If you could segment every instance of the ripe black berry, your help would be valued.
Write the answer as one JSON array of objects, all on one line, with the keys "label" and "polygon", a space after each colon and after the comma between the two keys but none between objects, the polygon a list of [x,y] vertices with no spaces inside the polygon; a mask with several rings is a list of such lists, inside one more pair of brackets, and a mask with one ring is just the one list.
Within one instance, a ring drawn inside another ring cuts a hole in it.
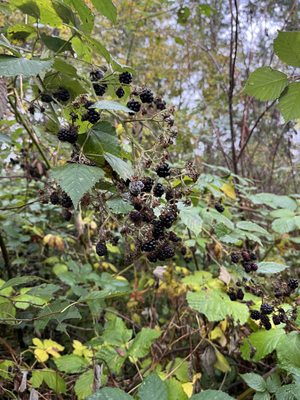
[{"label": "ripe black berry", "polygon": [[132,196],[137,196],[141,193],[144,186],[143,182],[141,181],[131,181],[129,185],[129,190]]},{"label": "ripe black berry", "polygon": [[174,257],[175,253],[174,248],[169,244],[166,245],[160,249],[160,252],[158,253],[158,257],[160,261],[163,261],[170,258]]},{"label": "ripe black berry", "polygon": [[151,252],[155,250],[157,243],[155,240],[151,240],[149,241],[144,243],[141,247],[142,251],[149,252]]},{"label": "ripe black berry", "polygon": [[299,284],[298,280],[296,279],[291,278],[291,279],[288,280],[288,287],[293,290],[297,289]]},{"label": "ripe black berry", "polygon": [[261,313],[257,310],[251,310],[250,313],[250,318],[254,320],[259,320],[261,317]]},{"label": "ripe black berry", "polygon": [[153,193],[155,197],[161,197],[164,193],[164,188],[162,184],[161,183],[157,183],[154,187],[153,189]]},{"label": "ripe black berry", "polygon": [[94,83],[93,86],[95,93],[98,96],[103,96],[105,94],[107,87],[107,85],[106,84],[102,84]]},{"label": "ripe black berry", "polygon": [[[127,106],[129,109],[135,112],[139,112],[141,107],[141,106],[140,102],[136,101],[133,99],[132,99],[128,101]],[[131,112],[130,114],[132,114]]]},{"label": "ripe black berry", "polygon": [[251,264],[251,263],[243,261],[242,265],[243,265],[245,272],[248,273],[252,271]]},{"label": "ripe black berry", "polygon": [[232,292],[228,293],[228,295],[231,301],[233,301],[237,300],[237,297],[235,292]]},{"label": "ripe black berry", "polygon": [[35,107],[32,103],[28,108],[28,112],[33,115],[34,115],[35,111]]},{"label": "ripe black berry", "polygon": [[154,182],[150,177],[146,177],[142,179],[142,183],[144,184],[143,190],[142,191],[147,193],[151,192]]},{"label": "ripe black berry", "polygon": [[249,255],[251,260],[253,261],[257,260],[257,257],[255,253],[254,252],[250,252]]},{"label": "ripe black berry", "polygon": [[158,260],[157,253],[155,252],[151,252],[147,254],[147,259],[151,262],[156,262]]},{"label": "ripe black berry", "polygon": [[240,287],[237,291],[236,296],[238,300],[243,300],[244,297],[244,293]]},{"label": "ripe black berry", "polygon": [[261,313],[264,314],[271,314],[273,310],[273,307],[270,305],[266,303],[263,303],[260,308]]},{"label": "ripe black berry", "polygon": [[282,322],[281,321],[280,315],[278,315],[274,314],[272,318],[274,325],[278,325]]},{"label": "ripe black berry", "polygon": [[170,166],[166,163],[161,163],[163,164],[158,165],[156,169],[156,172],[159,177],[166,177],[170,175]]},{"label": "ripe black berry", "polygon": [[223,213],[225,209],[222,204],[218,203],[215,204],[215,208],[219,213]]},{"label": "ripe black berry", "polygon": [[84,107],[85,109],[89,109],[91,106],[95,104],[95,102],[89,100],[84,104]]},{"label": "ripe black berry", "polygon": [[62,87],[60,87],[55,93],[54,91],[53,97],[57,100],[63,102],[65,102],[69,100],[71,96],[68,90]]},{"label": "ripe black berry", "polygon": [[72,212],[67,209],[63,209],[62,214],[63,217],[65,221],[70,221],[72,217]]},{"label": "ripe black berry", "polygon": [[169,233],[169,240],[175,243],[177,243],[177,242],[181,241],[181,238],[177,236],[175,232],[171,231]]},{"label": "ripe black berry", "polygon": [[81,120],[83,121],[87,121],[93,124],[95,124],[100,118],[100,114],[94,109],[88,109],[88,111],[82,116]]},{"label": "ripe black berry", "polygon": [[94,82],[101,80],[104,76],[103,72],[102,71],[98,69],[99,70],[91,71],[90,74],[90,79],[93,83]]},{"label": "ripe black berry", "polygon": [[118,98],[122,98],[123,97],[125,93],[122,87],[120,87],[116,90],[115,94],[116,94]]},{"label": "ripe black berry", "polygon": [[57,136],[60,141],[67,142],[73,144],[77,141],[78,135],[78,128],[75,126],[71,126],[69,129],[63,128],[58,132]]},{"label": "ripe black berry", "polygon": [[154,238],[157,239],[161,238],[164,234],[164,228],[163,223],[159,220],[155,220],[152,222],[153,226],[152,233]]},{"label": "ripe black berry", "polygon": [[250,265],[251,271],[255,271],[254,272],[258,270],[258,265],[255,263],[250,263]]},{"label": "ripe black berry", "polygon": [[156,98],[154,101],[155,104],[158,110],[164,110],[166,107],[166,102],[161,98]]},{"label": "ripe black berry", "polygon": [[154,99],[154,97],[152,91],[149,89],[144,89],[140,94],[140,98],[142,102],[143,103],[147,103],[151,104]]},{"label": "ripe black berry", "polygon": [[53,101],[53,97],[49,94],[45,93],[42,93],[40,97],[42,102],[49,103]]},{"label": "ripe black berry", "polygon": [[142,214],[138,211],[135,210],[130,212],[129,217],[132,222],[136,224],[140,223],[143,219],[143,218]]},{"label": "ripe black berry", "polygon": [[168,212],[163,214],[159,217],[162,223],[165,228],[170,228],[175,220],[176,220],[176,216],[171,212]]},{"label": "ripe black berry", "polygon": [[54,205],[56,205],[60,203],[60,198],[57,192],[56,193],[55,191],[51,193],[50,198],[50,202]]},{"label": "ripe black berry", "polygon": [[240,259],[239,253],[235,252],[231,253],[231,261],[234,263],[238,263]]},{"label": "ripe black berry", "polygon": [[103,256],[107,255],[108,251],[107,252],[107,247],[105,243],[106,242],[100,241],[96,244],[96,252],[98,256]]},{"label": "ripe black berry", "polygon": [[130,73],[126,71],[126,72],[121,73],[119,76],[119,82],[125,84],[130,84],[132,81],[132,75]]},{"label": "ripe black berry", "polygon": [[66,208],[70,208],[73,207],[73,203],[70,197],[65,193],[64,193],[61,199],[61,203],[62,207]]},{"label": "ripe black berry", "polygon": [[241,252],[242,257],[244,261],[249,261],[247,262],[251,261],[251,257],[248,251],[244,250]]}]

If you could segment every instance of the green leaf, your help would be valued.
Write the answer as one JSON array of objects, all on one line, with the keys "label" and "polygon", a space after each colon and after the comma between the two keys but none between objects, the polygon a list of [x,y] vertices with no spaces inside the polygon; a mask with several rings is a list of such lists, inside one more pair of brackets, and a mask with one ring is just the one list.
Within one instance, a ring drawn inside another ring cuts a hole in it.
[{"label": "green leaf", "polygon": [[114,101],[102,100],[94,103],[90,108],[95,108],[105,110],[122,111],[127,113],[132,112],[130,109],[117,102]]},{"label": "green leaf", "polygon": [[202,219],[199,214],[199,210],[198,209],[191,206],[192,207],[187,207],[179,205],[180,215],[179,213],[180,219],[185,226],[197,236],[199,235],[202,229],[203,220]]},{"label": "green leaf", "polygon": [[25,77],[35,76],[45,71],[50,69],[53,63],[53,60],[46,60],[48,61],[37,59],[31,59],[31,60],[24,58],[20,58],[12,56],[4,55],[0,55],[0,76],[8,77],[12,77],[21,75]]},{"label": "green leaf", "polygon": [[80,375],[80,376],[76,381],[74,388],[78,400],[86,400],[88,396],[92,394],[93,392],[94,375],[94,371],[93,370],[89,370]]},{"label": "green leaf", "polygon": [[269,400],[271,399],[270,394],[266,391],[264,392],[258,392],[254,394],[253,400]]},{"label": "green leaf", "polygon": [[258,264],[258,268],[257,273],[266,274],[270,274],[279,273],[290,267],[283,264],[281,264],[273,262],[261,262],[259,263]]},{"label": "green leaf", "polygon": [[4,283],[0,288],[0,290],[2,290],[6,288],[11,287],[22,285],[27,283],[35,281],[40,280],[40,278],[35,276],[22,276],[20,277],[16,277],[9,280]]},{"label": "green leaf", "polygon": [[65,372],[68,373],[78,373],[84,369],[88,364],[88,362],[82,357],[72,354],[68,355],[65,355],[58,358],[54,359],[54,361],[59,371]]},{"label": "green leaf", "polygon": [[278,358],[280,367],[293,374],[300,376],[300,336],[298,332],[294,331],[295,332],[291,332],[284,336],[282,336],[276,348]]},{"label": "green leaf", "polygon": [[279,32],[279,33],[273,44],[275,53],[280,59],[282,61],[291,66],[300,67],[300,31],[292,31],[290,32]]},{"label": "green leaf", "polygon": [[[10,324],[12,325],[16,322],[14,321],[16,314],[16,309],[11,302],[11,301],[3,297],[0,297],[0,322],[2,322],[6,324]],[[4,321],[7,320],[8,318],[8,321]]]},{"label": "green leaf", "polygon": [[130,178],[134,175],[134,172],[132,166],[129,162],[126,162],[121,159],[113,154],[105,153],[104,156],[105,160],[109,163],[113,170],[118,173],[118,174],[122,179],[126,180]]},{"label": "green leaf", "polygon": [[61,394],[66,392],[66,384],[62,377],[55,371],[48,369],[45,369],[41,370],[33,371],[33,376],[31,382],[33,387],[37,388],[41,386],[42,382],[45,382],[48,387],[56,392],[56,393]]},{"label": "green leaf", "polygon": [[26,14],[33,16],[35,19],[39,19],[40,23],[47,25],[47,24],[53,27],[59,27],[62,25],[62,21],[57,14],[54,9],[53,4],[51,0],[14,0],[12,5],[22,10]]},{"label": "green leaf", "polygon": [[295,222],[295,217],[289,217],[287,218],[281,218],[275,219],[272,223],[272,229],[276,232],[282,234],[290,232],[296,229],[297,229],[296,220]]},{"label": "green leaf", "polygon": [[168,400],[167,387],[165,383],[159,378],[157,374],[153,373],[147,377],[142,383],[139,388],[138,392],[140,399],[145,400]]},{"label": "green leaf", "polygon": [[111,0],[91,0],[95,8],[103,15],[108,18],[111,22],[115,23],[117,19],[117,10],[115,6]]},{"label": "green leaf", "polygon": [[175,378],[171,378],[165,381],[165,382],[167,386],[168,396],[168,400],[188,400],[188,396],[187,395],[184,391],[180,382],[178,382]]},{"label": "green leaf", "polygon": [[[285,331],[280,328],[272,329],[268,331],[264,330],[260,330],[251,334],[248,338],[244,339],[244,341],[241,347],[241,351],[243,359],[248,360],[258,361],[274,351],[282,337],[285,336]],[[254,354],[252,358],[252,354]]]},{"label": "green leaf", "polygon": [[89,8],[84,1],[85,0],[65,0],[65,1],[68,5],[72,5],[73,7],[77,12],[79,16],[82,23],[80,27],[80,28],[84,33],[89,34],[92,32],[94,25],[94,20],[95,18],[93,14]]},{"label": "green leaf", "polygon": [[268,392],[272,393],[276,393],[279,388],[281,387],[281,383],[280,376],[276,372],[267,378],[266,383],[267,388]]},{"label": "green leaf", "polygon": [[281,112],[286,122],[300,118],[300,82],[295,82],[289,84],[283,95],[279,98],[278,108]]},{"label": "green leaf", "polygon": [[289,385],[285,385],[279,388],[278,389],[275,394],[276,398],[276,400],[299,400],[299,396],[300,390],[299,386],[295,384],[287,384]]},{"label": "green leaf", "polygon": [[288,196],[272,194],[273,193],[258,193],[260,194],[248,196],[250,197],[248,198],[255,204],[264,204],[275,209],[276,208],[283,208],[288,209],[294,212],[297,208],[297,203],[295,200]]},{"label": "green leaf", "polygon": [[195,310],[203,314],[207,317],[209,321],[219,321],[224,319],[228,316],[231,316],[235,321],[239,321],[242,325],[248,320],[249,314],[248,307],[244,304],[237,302],[231,301],[226,293],[218,289],[207,289],[197,292],[187,292],[187,300],[190,307]]},{"label": "green leaf", "polygon": [[206,390],[198,394],[194,395],[189,399],[191,400],[234,400],[232,397],[225,393],[221,391],[215,390]]},{"label": "green leaf", "polygon": [[250,221],[241,221],[237,223],[237,228],[248,231],[253,232],[257,232],[262,234],[266,236],[269,236],[269,233],[263,228],[257,224]]},{"label": "green leaf", "polygon": [[149,353],[151,345],[152,345],[157,338],[161,336],[161,332],[157,330],[148,328],[142,328],[142,329],[136,336],[129,346],[128,355],[130,355],[135,360],[144,357]]},{"label": "green leaf", "polygon": [[70,24],[74,26],[77,26],[79,22],[76,17],[71,8],[59,0],[52,0],[52,4],[54,9],[57,14],[65,24]]},{"label": "green leaf", "polygon": [[56,52],[58,53],[62,51],[68,51],[72,50],[71,44],[68,42],[67,41],[55,36],[49,36],[42,32],[41,34],[41,38],[42,42],[46,45],[46,47],[54,52]]},{"label": "green leaf", "polygon": [[288,84],[288,80],[286,74],[268,67],[261,67],[252,72],[247,80],[246,85],[244,90],[247,94],[252,96],[259,100],[265,101],[268,100],[274,100],[278,98]]},{"label": "green leaf", "polygon": [[122,319],[118,317],[113,314],[107,314],[107,323],[105,324],[105,328],[104,332],[102,336],[102,340],[106,343],[116,346],[127,346],[127,342],[131,339],[132,335],[132,330],[128,329]]},{"label": "green leaf", "polygon": [[134,208],[133,206],[124,200],[120,198],[118,199],[113,199],[106,202],[106,204],[111,211],[115,214],[127,214],[133,210]]},{"label": "green leaf", "polygon": [[129,395],[127,394],[123,391],[117,388],[111,388],[108,387],[101,389],[92,395],[87,398],[87,400],[132,400],[133,398]]},{"label": "green leaf", "polygon": [[62,167],[58,167],[54,169],[50,172],[50,175],[71,198],[75,209],[84,195],[84,194],[94,187],[94,186],[100,179],[104,177],[104,173],[102,169],[95,167],[82,164],[72,163],[68,163]]},{"label": "green leaf", "polygon": [[244,381],[245,381],[248,386],[256,391],[261,392],[265,392],[266,390],[266,383],[263,378],[259,375],[254,373],[248,373],[240,375]]}]

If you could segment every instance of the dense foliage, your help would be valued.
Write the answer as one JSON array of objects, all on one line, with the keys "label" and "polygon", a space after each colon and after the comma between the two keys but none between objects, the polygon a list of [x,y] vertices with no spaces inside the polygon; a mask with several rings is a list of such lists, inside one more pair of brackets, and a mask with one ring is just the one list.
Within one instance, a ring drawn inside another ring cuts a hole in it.
[{"label": "dense foliage", "polygon": [[[259,6],[231,1],[193,2],[156,1],[62,0],[10,0],[1,4],[0,107],[1,118],[0,263],[0,399],[193,400],[266,399],[291,400],[300,398],[300,317],[298,302],[300,206],[296,170],[298,166],[291,137],[300,116],[299,77],[296,70],[300,65],[300,32],[295,31],[297,20],[297,2],[270,2],[262,2]],[[271,23],[282,22],[282,30],[264,43],[255,43],[245,56],[246,45],[241,39],[246,25],[264,6]],[[249,69],[248,59],[255,59],[255,65]],[[286,11],[285,20],[277,16]]]}]

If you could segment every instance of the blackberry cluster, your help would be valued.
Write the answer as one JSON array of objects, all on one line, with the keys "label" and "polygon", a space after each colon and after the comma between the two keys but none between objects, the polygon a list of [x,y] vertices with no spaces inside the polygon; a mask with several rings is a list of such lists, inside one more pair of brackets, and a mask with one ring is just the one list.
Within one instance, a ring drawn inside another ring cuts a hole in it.
[{"label": "blackberry cluster", "polygon": [[142,103],[146,103],[151,104],[153,102],[154,98],[154,96],[151,90],[149,89],[144,89],[140,94],[140,99]]},{"label": "blackberry cluster", "polygon": [[92,82],[96,82],[102,79],[103,79],[104,75],[102,71],[98,69],[97,70],[91,71],[90,74],[90,79]]},{"label": "blackberry cluster", "polygon": [[[129,109],[135,112],[139,112],[141,107],[141,103],[133,99],[132,99],[128,101],[127,106]],[[132,114],[131,112],[130,114]]]},{"label": "blackberry cluster", "polygon": [[163,221],[157,220],[153,220],[155,221],[152,221],[153,228],[152,229],[152,234],[155,239],[158,239],[164,236],[165,228],[165,227],[162,222]]},{"label": "blackberry cluster", "polygon": [[102,256],[104,256],[108,254],[108,252],[106,244],[104,241],[99,241],[96,245],[96,251],[97,255],[101,257]]},{"label": "blackberry cluster", "polygon": [[[271,305],[264,302],[261,306],[260,311],[256,310],[250,310],[250,318],[254,320],[260,321],[261,325],[267,330],[271,329],[271,320],[269,315],[273,313],[275,308]],[[285,312],[282,308],[279,308],[276,313],[275,312],[272,316],[272,320],[274,325],[278,325],[281,323],[287,322],[288,320],[287,316]]]},{"label": "blackberry cluster", "polygon": [[260,308],[261,314],[263,315],[267,315],[272,313],[273,311],[273,306],[270,305],[266,303],[263,303]]},{"label": "blackberry cluster", "polygon": [[50,196],[50,201],[53,205],[57,205],[60,204],[60,198],[59,194],[55,191],[51,193]]},{"label": "blackberry cluster", "polygon": [[152,189],[154,183],[153,179],[150,178],[150,177],[146,177],[142,179],[142,182],[144,186],[142,191],[146,193],[150,193]]},{"label": "blackberry cluster", "polygon": [[289,279],[287,284],[290,289],[295,290],[297,289],[299,285],[299,281],[296,279],[290,278],[292,279]]},{"label": "blackberry cluster", "polygon": [[156,169],[156,172],[159,177],[167,177],[171,174],[171,170],[169,164],[165,163],[161,163],[163,164],[158,165]]},{"label": "blackberry cluster", "polygon": [[244,298],[244,293],[242,289],[240,288],[239,288],[236,290],[235,290],[232,288],[230,288],[228,294],[230,300],[234,301],[239,300],[243,300]]},{"label": "blackberry cluster", "polygon": [[123,88],[121,87],[120,87],[116,90],[115,94],[116,94],[118,98],[122,98],[124,96],[125,92]]},{"label": "blackberry cluster", "polygon": [[141,194],[142,190],[144,187],[144,185],[142,181],[138,180],[134,180],[130,182],[129,187],[130,194],[133,196],[139,196],[137,195]]},{"label": "blackberry cluster", "polygon": [[129,215],[130,220],[135,224],[139,224],[143,221],[143,217],[141,213],[139,212],[141,211],[133,210],[135,211],[131,211]]},{"label": "blackberry cluster", "polygon": [[154,100],[154,104],[155,104],[157,109],[159,110],[163,110],[166,109],[166,102],[161,98],[157,98]]},{"label": "blackberry cluster", "polygon": [[170,228],[175,221],[177,217],[176,214],[171,211],[167,211],[163,213],[159,216],[161,222],[164,228]]},{"label": "blackberry cluster", "polygon": [[98,113],[95,109],[88,109],[88,111],[84,114],[82,116],[81,120],[83,121],[87,121],[93,124],[94,124],[99,121],[100,117],[99,111]]},{"label": "blackberry cluster", "polygon": [[105,94],[107,87],[107,85],[105,84],[94,83],[93,86],[95,93],[98,96],[103,96]]},{"label": "blackberry cluster", "polygon": [[247,250],[243,250],[239,252],[232,252],[230,256],[231,258],[231,262],[236,263],[234,264],[241,263],[246,273],[254,272],[258,270],[258,265],[253,261],[255,261],[257,257],[256,257],[255,253]]},{"label": "blackberry cluster", "polygon": [[161,197],[164,193],[165,191],[163,185],[160,183],[158,183],[154,186],[153,191],[154,196],[159,197]]},{"label": "blackberry cluster", "polygon": [[66,101],[70,100],[70,94],[68,90],[62,87],[58,87],[60,88],[55,92],[54,91],[53,96],[57,101],[64,102],[68,102]]},{"label": "blackberry cluster", "polygon": [[240,257],[239,253],[235,252],[234,252],[232,253],[231,254],[231,259],[232,263],[236,263],[235,264],[239,262],[240,261]]},{"label": "blackberry cluster", "polygon": [[223,213],[225,209],[223,205],[219,203],[217,203],[215,204],[215,208],[219,213]]},{"label": "blackberry cluster", "polygon": [[67,208],[71,208],[73,207],[73,203],[70,197],[65,193],[64,192],[61,198],[61,203],[62,207]]},{"label": "blackberry cluster", "polygon": [[119,76],[119,82],[125,84],[130,84],[132,81],[132,75],[130,73],[126,71],[126,72],[121,73]]},{"label": "blackberry cluster", "polygon": [[151,240],[149,241],[144,243],[141,247],[142,251],[146,252],[150,252],[154,251],[157,245],[157,242],[155,240]]},{"label": "blackberry cluster", "polygon": [[68,128],[64,128],[60,129],[57,135],[57,136],[60,141],[67,142],[72,144],[76,143],[78,136],[78,127],[76,126],[71,126]]}]

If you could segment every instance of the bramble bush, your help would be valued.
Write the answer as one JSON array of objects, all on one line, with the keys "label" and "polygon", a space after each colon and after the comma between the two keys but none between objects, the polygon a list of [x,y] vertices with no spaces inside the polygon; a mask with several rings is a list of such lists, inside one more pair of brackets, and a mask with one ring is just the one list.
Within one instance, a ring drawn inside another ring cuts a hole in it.
[{"label": "bramble bush", "polygon": [[[116,23],[116,9],[111,1],[57,0],[12,0],[1,6],[10,22],[1,36],[0,85],[1,134],[2,186],[0,194],[1,218],[0,243],[2,252],[0,290],[1,355],[0,360],[0,397],[4,399],[128,399],[155,400],[300,399],[300,350],[297,276],[300,220],[299,194],[283,195],[258,192],[253,182],[222,167],[202,164],[177,146],[184,134],[176,126],[176,106],[146,85],[138,85],[134,69],[120,63],[92,33],[96,14]],[[279,108],[287,122],[299,117],[299,79],[263,66],[249,75],[244,92],[262,101],[279,101]],[[280,32],[274,43],[275,54],[288,65],[299,67],[299,32]],[[188,18],[188,11],[182,8],[178,11],[180,18]]]}]

